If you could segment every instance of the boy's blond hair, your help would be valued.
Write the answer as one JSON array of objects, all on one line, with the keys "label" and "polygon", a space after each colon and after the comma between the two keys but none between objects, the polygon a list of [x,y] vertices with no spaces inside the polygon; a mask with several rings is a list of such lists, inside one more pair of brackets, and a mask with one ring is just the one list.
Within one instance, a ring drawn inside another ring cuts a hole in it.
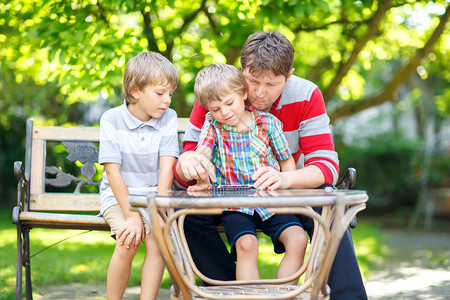
[{"label": "boy's blond hair", "polygon": [[220,100],[220,98],[230,93],[237,93],[243,96],[247,91],[248,87],[245,78],[240,70],[231,65],[222,63],[213,63],[202,69],[197,75],[194,87],[194,91],[197,98],[198,103],[202,106],[206,108],[209,101]]},{"label": "boy's blond hair", "polygon": [[295,51],[292,44],[284,35],[279,32],[274,30],[269,32],[256,32],[249,36],[243,47],[241,55],[241,66],[242,70],[248,69],[250,73],[257,76],[272,71],[275,76],[284,75],[287,79],[293,67],[294,55]]},{"label": "boy's blond hair", "polygon": [[149,52],[143,52],[132,58],[127,64],[125,68],[123,80],[123,96],[127,104],[132,104],[136,102],[136,99],[132,96],[131,89],[136,85],[142,92],[147,85],[156,85],[160,84],[165,85],[169,85],[175,89],[178,83],[178,74],[173,64],[166,58],[159,53],[147,51]]}]

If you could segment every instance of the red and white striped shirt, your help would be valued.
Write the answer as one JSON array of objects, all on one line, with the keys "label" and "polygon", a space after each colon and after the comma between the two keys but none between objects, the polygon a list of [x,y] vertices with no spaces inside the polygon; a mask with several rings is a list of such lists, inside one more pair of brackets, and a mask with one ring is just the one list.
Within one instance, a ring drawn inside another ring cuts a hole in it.
[{"label": "red and white striped shirt", "polygon": [[[325,179],[325,184],[336,184],[339,173],[339,162],[337,153],[335,151],[329,124],[329,118],[326,112],[322,94],[318,87],[312,82],[296,76],[292,75],[289,79],[282,93],[271,108],[270,113],[279,119],[283,125],[283,130],[288,142],[290,150],[297,164],[303,153],[303,163],[300,167],[311,165],[315,165],[321,169]],[[197,144],[202,126],[204,124],[205,116],[208,111],[196,102],[190,116],[189,125],[183,140],[183,151],[187,151],[194,150]],[[188,185],[176,176],[178,183],[183,186]]]}]

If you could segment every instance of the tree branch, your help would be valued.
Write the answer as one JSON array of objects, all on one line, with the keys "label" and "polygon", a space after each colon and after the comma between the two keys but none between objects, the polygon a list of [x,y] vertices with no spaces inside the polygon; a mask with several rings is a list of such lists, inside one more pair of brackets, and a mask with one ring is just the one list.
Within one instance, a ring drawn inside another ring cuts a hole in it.
[{"label": "tree branch", "polygon": [[170,36],[166,37],[166,51],[163,52],[166,57],[170,57],[171,55],[174,44],[174,37],[179,36],[183,33],[188,25],[195,19],[199,12],[201,12],[204,8],[206,4],[206,0],[202,0],[200,8],[190,14],[185,16],[182,26],[173,34]]},{"label": "tree branch", "polygon": [[353,22],[348,20],[349,19],[342,19],[323,24],[324,25],[313,27],[315,26],[302,27],[305,25],[303,24],[302,24],[293,29],[292,30],[293,33],[306,32],[310,32],[327,29],[329,27],[333,25],[342,24],[351,24],[355,26],[355,27],[360,26],[369,22],[371,20],[365,20]]},{"label": "tree branch", "polygon": [[203,9],[203,11],[204,13],[208,19],[208,20],[215,35],[220,36],[220,32],[217,27],[217,23],[214,20],[211,15],[207,10],[205,6]]},{"label": "tree branch", "polygon": [[143,10],[141,10],[141,13],[143,17],[143,33],[147,40],[148,44],[148,49],[149,51],[160,52],[155,39],[152,26],[151,25],[151,20],[150,13]]},{"label": "tree branch", "polygon": [[380,5],[369,23],[369,28],[366,34],[359,39],[356,43],[350,56],[345,63],[341,64],[335,76],[329,86],[325,89],[324,94],[324,100],[326,104],[334,94],[337,88],[347,74],[351,67],[356,61],[359,54],[367,43],[369,41],[376,35],[378,31],[378,27],[383,17],[391,5],[392,0],[386,0],[381,7]]},{"label": "tree branch", "polygon": [[[372,18],[365,20],[365,19],[358,21],[350,21],[345,17],[341,17],[341,19],[327,23],[324,24],[320,26],[307,26],[303,23],[292,29],[290,30],[294,33],[305,32],[310,32],[327,29],[329,27],[338,24],[351,25],[354,27],[360,26],[369,23],[372,19]],[[406,2],[393,4],[392,3],[391,8],[399,7],[412,4],[411,2],[407,1]],[[420,2],[420,0],[416,0],[415,2]],[[286,24],[284,25],[288,25],[290,24]]]},{"label": "tree branch", "polygon": [[412,75],[423,58],[427,56],[432,50],[437,41],[444,31],[446,23],[448,22],[450,15],[450,5],[447,7],[445,12],[442,16],[440,22],[426,43],[423,48],[417,50],[415,56],[411,58],[407,64],[403,65],[381,92],[363,99],[364,100],[350,102],[338,107],[332,111],[329,115],[332,122],[340,118],[352,115],[366,109],[383,103],[388,101],[392,101],[395,97],[396,92],[400,85]]},{"label": "tree branch", "polygon": [[100,19],[104,21],[107,26],[109,27],[110,23],[108,19],[105,14],[105,11],[101,2],[99,0],[97,3],[98,9],[98,13],[94,11],[93,13]]}]

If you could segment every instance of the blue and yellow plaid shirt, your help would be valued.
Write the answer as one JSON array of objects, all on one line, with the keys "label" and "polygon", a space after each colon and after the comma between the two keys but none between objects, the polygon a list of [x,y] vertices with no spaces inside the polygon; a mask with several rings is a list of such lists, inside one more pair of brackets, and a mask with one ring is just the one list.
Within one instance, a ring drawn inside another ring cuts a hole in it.
[{"label": "blue and yellow plaid shirt", "polygon": [[[287,160],[291,155],[289,150],[288,143],[283,133],[281,123],[276,117],[266,112],[257,110],[247,103],[245,108],[252,113],[252,125],[244,130],[240,131],[233,127],[217,122],[208,112],[201,133],[198,145],[202,145],[212,149],[212,162],[216,169],[217,185],[221,185],[225,184],[234,185],[253,184],[254,182],[251,177],[260,167],[268,166],[281,170],[278,161]],[[237,211],[251,215],[256,211],[264,221],[272,216],[265,208],[260,208],[242,207],[243,208],[231,208],[226,210]]]}]

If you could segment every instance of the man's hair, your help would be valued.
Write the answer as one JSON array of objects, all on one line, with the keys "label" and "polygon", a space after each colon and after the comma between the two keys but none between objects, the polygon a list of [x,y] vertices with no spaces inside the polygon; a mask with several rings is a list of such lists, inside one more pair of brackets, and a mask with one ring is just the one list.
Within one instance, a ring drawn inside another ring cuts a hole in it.
[{"label": "man's hair", "polygon": [[268,32],[256,32],[249,36],[243,47],[241,55],[241,64],[242,70],[247,68],[251,74],[259,75],[267,72],[272,71],[275,76],[284,75],[287,79],[290,72],[292,70],[295,51],[292,44],[286,37],[286,36],[277,31],[272,31]]},{"label": "man's hair", "polygon": [[221,63],[213,63],[204,68],[197,74],[194,87],[194,91],[197,98],[198,103],[202,106],[206,108],[209,101],[220,100],[220,98],[230,93],[237,93],[243,96],[247,91],[247,83],[241,71],[232,65]]},{"label": "man's hair", "polygon": [[127,104],[131,104],[136,102],[136,100],[132,95],[131,90],[135,85],[142,91],[148,85],[156,85],[160,84],[165,85],[169,85],[175,89],[178,83],[178,74],[173,64],[166,58],[159,53],[153,52],[142,52],[130,60],[127,64],[125,68],[123,80],[123,96]]}]

